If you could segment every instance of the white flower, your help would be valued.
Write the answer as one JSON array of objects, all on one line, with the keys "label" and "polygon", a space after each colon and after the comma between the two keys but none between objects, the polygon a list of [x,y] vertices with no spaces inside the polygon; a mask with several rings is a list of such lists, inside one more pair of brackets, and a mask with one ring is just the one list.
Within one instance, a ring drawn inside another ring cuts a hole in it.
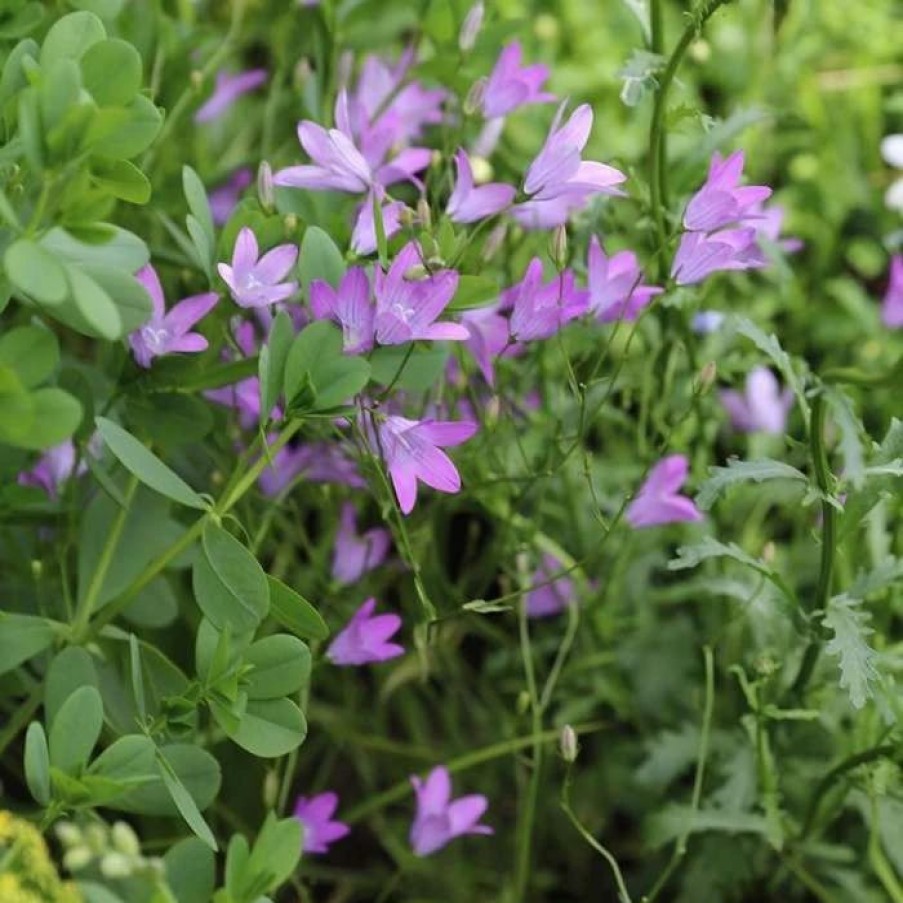
[{"label": "white flower", "polygon": [[[881,155],[889,165],[899,170],[903,170],[903,134],[893,134],[885,137],[881,143]],[[885,202],[888,208],[903,213],[903,174],[890,185],[885,194]]]}]

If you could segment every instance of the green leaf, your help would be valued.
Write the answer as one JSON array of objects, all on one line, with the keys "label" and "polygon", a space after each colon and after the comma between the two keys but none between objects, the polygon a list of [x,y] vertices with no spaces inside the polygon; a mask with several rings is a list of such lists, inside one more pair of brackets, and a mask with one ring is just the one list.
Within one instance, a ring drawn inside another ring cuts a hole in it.
[{"label": "green leaf", "polygon": [[825,647],[826,653],[840,657],[840,686],[848,691],[851,704],[859,710],[873,694],[871,684],[879,677],[876,667],[877,653],[871,648],[866,638],[874,632],[868,625],[869,614],[850,600],[833,598],[821,622],[834,635]]},{"label": "green leaf", "polygon": [[82,647],[69,646],[58,653],[53,659],[46,672],[44,687],[44,710],[46,723],[52,727],[63,704],[77,688],[88,686],[98,689],[98,677],[91,655]]},{"label": "green leaf", "polygon": [[299,820],[294,818],[279,819],[270,811],[258,835],[244,870],[244,886],[252,885],[255,891],[273,891],[279,888],[293,872],[300,860],[302,849],[303,829]]},{"label": "green leaf", "polygon": [[68,296],[69,288],[64,270],[51,251],[28,239],[19,239],[9,246],[4,256],[4,265],[8,276],[14,286],[31,298],[43,304],[54,305],[62,303]]},{"label": "green leaf", "polygon": [[[43,127],[48,136],[55,127],[59,126],[64,118],[78,102],[81,89],[81,73],[78,65],[73,59],[59,59],[49,66],[43,66],[44,78],[40,88],[40,99]],[[48,138],[48,143],[52,145],[52,141]]]},{"label": "green leaf", "polygon": [[322,280],[337,288],[346,269],[343,257],[337,246],[326,232],[317,226],[309,226],[303,235],[300,251],[298,268],[300,283],[304,294],[308,297],[311,282],[316,279]]},{"label": "green leaf", "polygon": [[42,3],[36,0],[32,2],[27,2],[16,11],[12,18],[4,22],[0,28],[0,38],[7,39],[15,39],[25,35],[34,30],[43,20],[45,13]]},{"label": "green leaf", "polygon": [[138,94],[127,107],[110,107],[98,109],[83,139],[83,146],[98,156],[110,159],[129,159],[145,151],[154,141],[162,125],[162,114],[148,98]]},{"label": "green leaf", "polygon": [[294,335],[294,329],[290,318],[285,311],[279,311],[273,321],[266,346],[262,348],[259,357],[259,377],[261,400],[261,419],[265,420],[275,405],[282,391],[285,366]]},{"label": "green leaf", "polygon": [[446,310],[451,311],[469,310],[486,306],[492,303],[498,298],[500,290],[497,281],[490,277],[463,275],[459,277],[457,290]]},{"label": "green leaf", "polygon": [[92,12],[80,11],[64,16],[53,25],[44,39],[41,51],[40,61],[43,68],[60,59],[80,59],[90,47],[105,39],[106,32],[102,22]]},{"label": "green leaf", "polygon": [[24,767],[27,786],[33,797],[40,805],[47,806],[51,799],[50,762],[47,741],[43,726],[38,722],[31,722],[26,733],[24,757]]},{"label": "green leaf", "polygon": [[48,329],[35,326],[24,326],[10,330],[0,338],[0,365],[5,365],[14,370],[24,388],[32,388],[41,384],[55,371],[59,362],[59,346],[55,335]]},{"label": "green leaf", "polygon": [[0,612],[0,674],[10,671],[19,665],[29,660],[50,646],[54,640],[55,634],[51,623],[41,617]]},{"label": "green leaf", "polygon": [[130,661],[130,672],[133,695],[138,713],[142,722],[147,722],[147,705],[145,693],[139,643],[134,634],[130,634],[129,639]]},{"label": "green leaf", "polygon": [[104,266],[134,273],[149,262],[150,256],[147,246],[139,237],[124,229],[105,223],[95,223],[90,230],[68,231],[60,227],[51,228],[41,239],[40,245],[67,262],[85,266]]},{"label": "green leaf", "polygon": [[244,656],[244,664],[251,666],[247,679],[246,691],[250,700],[275,699],[296,693],[308,682],[311,669],[311,658],[309,648],[294,636],[278,634],[267,637],[252,644]]},{"label": "green leaf", "polygon": [[303,714],[296,704],[287,699],[249,701],[237,731],[229,732],[231,739],[245,750],[260,758],[275,758],[287,754],[302,744],[307,734],[307,725]]},{"label": "green leaf", "polygon": [[209,404],[195,396],[172,392],[155,392],[151,394],[127,399],[128,420],[156,444],[173,448],[201,440],[213,429],[215,420]]},{"label": "green leaf", "polygon": [[850,399],[835,387],[824,387],[825,399],[832,412],[835,423],[840,433],[839,449],[843,460],[843,476],[856,489],[861,488],[865,480],[864,450],[860,438],[861,427],[853,411]]},{"label": "green leaf", "polygon": [[323,640],[329,637],[329,630],[325,622],[310,602],[276,578],[268,575],[267,580],[269,585],[271,612],[274,619],[283,627],[291,631],[298,637],[317,640]]},{"label": "green leaf", "polygon": [[167,760],[161,751],[157,758],[161,777],[165,786],[182,817],[197,837],[201,840],[213,851],[217,851],[218,847],[212,832],[203,817],[194,799],[182,783],[173,767]]},{"label": "green leaf", "polygon": [[[182,171],[182,180],[184,193],[191,213],[207,240],[206,244],[207,258],[214,247],[215,239],[214,224],[210,208],[208,196],[202,181],[195,171],[190,166],[184,165]],[[191,235],[191,228],[189,224],[189,232]]]},{"label": "green leaf", "polygon": [[21,91],[19,95],[18,106],[18,135],[28,163],[37,172],[41,172],[44,167],[44,150],[40,120],[39,99],[38,93],[36,88],[31,87]]},{"label": "green leaf", "polygon": [[118,268],[103,264],[86,264],[81,268],[104,291],[114,300],[123,337],[148,321],[152,313],[152,302],[146,289],[133,275]]},{"label": "green leaf", "polygon": [[211,850],[201,841],[194,837],[189,837],[172,846],[163,857],[166,874],[166,881],[178,903],[211,903],[215,886],[215,860]]},{"label": "green leaf", "polygon": [[146,204],[150,199],[152,191],[150,182],[144,174],[132,163],[126,160],[115,160],[113,161],[98,161],[93,168],[92,179],[97,186],[104,189],[117,198],[136,204]]},{"label": "green leaf", "polygon": [[[79,267],[70,264],[66,270],[75,309],[57,311],[56,315],[68,324],[90,336],[112,341],[123,336],[125,332],[116,304],[107,292]],[[69,314],[69,321],[64,318],[64,314]]]},{"label": "green leaf", "polygon": [[69,0],[70,5],[77,9],[86,10],[92,12],[103,19],[111,19],[116,17],[122,9],[126,0]]},{"label": "green leaf", "polygon": [[142,80],[142,63],[141,56],[132,44],[119,39],[107,39],[94,44],[84,54],[81,59],[81,70],[85,87],[91,94],[99,107],[128,105],[140,91]]},{"label": "green leaf", "polygon": [[103,751],[91,764],[88,773],[116,780],[125,780],[131,778],[159,780],[155,768],[156,748],[152,740],[143,734],[128,734],[119,738]]},{"label": "green leaf", "polygon": [[26,434],[17,444],[23,448],[39,450],[53,446],[74,434],[82,420],[83,413],[81,405],[73,396],[59,388],[42,388],[31,394],[34,416],[34,422]]},{"label": "green leaf", "polygon": [[199,221],[190,213],[186,218],[186,227],[191,238],[195,259],[210,281],[212,278],[213,244],[208,237]]},{"label": "green leaf", "polygon": [[371,380],[383,386],[392,386],[400,391],[425,392],[432,388],[443,375],[449,356],[448,343],[435,342],[426,347],[412,348],[408,346],[388,346],[377,348],[370,357],[371,371]]},{"label": "green leaf", "polygon": [[51,726],[49,739],[51,764],[67,774],[76,774],[85,766],[99,737],[103,723],[103,705],[99,692],[92,686],[84,686],[75,690],[61,706]]},{"label": "green leaf", "polygon": [[198,494],[173,471],[130,434],[116,424],[102,417],[97,417],[95,421],[99,433],[110,450],[126,469],[146,485],[163,495],[180,504],[197,509],[206,510],[207,504]]},{"label": "green leaf", "polygon": [[243,835],[237,833],[232,836],[228,845],[226,859],[224,881],[227,892],[231,897],[237,900],[241,899],[243,887],[247,878],[251,877],[248,873],[247,869],[250,856],[250,851],[247,840]]},{"label": "green leaf", "polygon": [[808,482],[807,477],[798,469],[779,461],[768,459],[746,461],[730,458],[727,467],[714,466],[709,468],[709,476],[702,484],[696,497],[697,504],[703,510],[709,510],[717,499],[729,489],[736,485],[749,482],[760,483],[765,481],[779,479],[800,481],[804,484]]}]

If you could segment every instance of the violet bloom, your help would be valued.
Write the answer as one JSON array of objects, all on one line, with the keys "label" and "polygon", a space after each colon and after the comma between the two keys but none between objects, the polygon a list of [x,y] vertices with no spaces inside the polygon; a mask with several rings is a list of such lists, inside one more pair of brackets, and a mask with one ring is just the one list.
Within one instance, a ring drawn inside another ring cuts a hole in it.
[{"label": "violet bloom", "polygon": [[208,346],[207,340],[202,334],[190,331],[218,303],[217,293],[205,293],[185,298],[166,311],[162,287],[155,269],[149,264],[140,269],[134,276],[149,293],[152,303],[152,314],[150,320],[129,335],[129,343],[136,361],[142,368],[149,368],[154,357],[182,352],[189,353],[203,352]]},{"label": "violet bloom", "polygon": [[677,493],[687,478],[689,467],[688,459],[684,455],[674,454],[661,459],[651,470],[646,480],[627,508],[626,517],[632,527],[641,528],[673,523],[695,521],[701,520],[703,516],[692,500]]},{"label": "violet bloom", "polygon": [[400,416],[389,416],[379,425],[377,449],[383,453],[401,510],[406,516],[412,511],[417,499],[417,480],[439,491],[454,494],[461,489],[460,476],[453,462],[441,449],[456,446],[470,439],[477,432],[477,424],[469,421],[452,422],[435,420],[413,421]]},{"label": "violet bloom", "polygon": [[903,255],[897,254],[892,257],[890,269],[889,282],[882,304],[882,323],[891,328],[903,327]]},{"label": "violet bloom", "polygon": [[356,666],[386,661],[404,654],[404,647],[388,641],[401,628],[402,620],[398,615],[392,614],[374,615],[377,600],[370,598],[360,607],[347,624],[335,637],[327,650],[326,655],[332,663],[338,666]]},{"label": "violet bloom", "polygon": [[624,193],[615,187],[626,179],[625,175],[613,167],[594,161],[582,161],[582,152],[588,140],[593,121],[593,114],[589,105],[583,104],[576,109],[564,125],[560,125],[564,110],[564,104],[559,108],[543,147],[528,169],[524,184],[524,191],[531,199],[512,208],[512,215],[526,229],[545,229],[564,224],[572,212],[584,207],[591,196],[598,194],[614,195]]},{"label": "violet bloom", "polygon": [[750,224],[744,221],[750,212],[770,196],[772,192],[768,186],[739,186],[744,164],[744,153],[738,150],[725,159],[716,153],[712,158],[706,182],[689,201],[683,219],[684,228],[691,231],[711,232],[733,224]]},{"label": "violet bloom", "polygon": [[409,242],[399,253],[386,274],[377,266],[374,276],[374,293],[376,301],[375,333],[376,341],[382,345],[396,345],[419,339],[463,341],[468,338],[468,331],[458,323],[434,322],[450,302],[458,287],[458,274],[455,270],[444,269],[417,279],[408,278],[411,270],[422,266],[421,252],[416,242]]},{"label": "violet bloom", "polygon": [[526,594],[524,602],[527,616],[533,618],[541,618],[556,615],[563,611],[574,601],[574,583],[567,575],[553,579],[554,575],[562,570],[562,563],[553,555],[545,553],[539,566],[532,576],[533,588]]},{"label": "violet bloom", "polygon": [[506,290],[502,296],[502,306],[512,308],[509,326],[511,340],[524,341],[549,338],[568,322],[584,314],[587,309],[588,291],[576,288],[573,271],[566,270],[558,274],[548,283],[544,284],[542,264],[539,258],[534,258],[529,265],[522,281]]},{"label": "violet bloom", "polygon": [[745,432],[761,432],[773,434],[781,434],[785,431],[787,416],[794,402],[793,392],[788,389],[782,391],[776,378],[769,368],[757,367],[747,374],[744,393],[731,390],[720,391],[721,402],[728,414],[735,429]]},{"label": "violet bloom", "polygon": [[267,71],[260,69],[256,69],[238,73],[234,75],[223,72],[217,73],[213,94],[198,110],[193,118],[196,123],[205,123],[220,117],[242,95],[254,90],[264,84],[267,79]]},{"label": "violet bloom", "polygon": [[781,205],[774,203],[769,205],[759,204],[755,205],[748,210],[742,225],[756,229],[757,237],[775,245],[788,254],[796,252],[803,247],[803,243],[799,238],[791,237],[781,237],[781,232],[785,215],[785,210]]},{"label": "violet bloom", "polygon": [[671,275],[679,286],[701,282],[714,272],[726,270],[740,270],[767,266],[767,261],[756,242],[757,232],[752,228],[728,229],[710,234],[698,232],[684,232],[671,268]]},{"label": "violet bloom", "polygon": [[590,240],[587,265],[589,297],[589,311],[601,322],[620,320],[633,321],[654,296],[660,294],[664,289],[654,286],[641,284],[642,278],[636,255],[630,251],[622,251],[608,258],[595,235]]},{"label": "violet bloom", "polygon": [[339,528],[335,537],[332,564],[332,576],[339,583],[343,585],[353,584],[370,571],[381,565],[387,556],[391,540],[390,531],[379,527],[372,528],[361,534],[357,533],[356,513],[354,505],[346,501],[341,511]]},{"label": "violet bloom", "polygon": [[522,50],[520,42],[514,41],[503,48],[485,85],[482,102],[482,109],[485,117],[491,119],[504,116],[526,104],[548,102],[555,99],[554,95],[543,91],[542,88],[549,75],[549,70],[545,65],[537,64],[521,66]]},{"label": "violet bloom", "polygon": [[271,457],[268,466],[260,475],[258,483],[264,495],[271,497],[279,496],[302,474],[306,483],[328,483],[359,489],[366,488],[366,483],[359,473],[356,463],[334,442],[321,442],[294,447],[288,446],[284,447]]},{"label": "violet bloom", "polygon": [[311,308],[316,319],[330,319],[341,326],[343,335],[343,350],[349,354],[360,354],[373,349],[375,307],[370,295],[370,286],[366,271],[361,267],[351,267],[345,272],[337,290],[323,280],[312,280],[310,287],[310,300]]},{"label": "violet bloom", "polygon": [[484,795],[474,794],[461,797],[455,800],[451,800],[451,782],[448,769],[443,766],[436,766],[424,780],[412,775],[410,779],[415,791],[417,808],[410,834],[410,842],[415,855],[424,857],[440,849],[457,837],[470,834],[489,835],[494,833],[493,828],[479,822],[488,807],[488,800]]},{"label": "violet bloom", "polygon": [[449,198],[446,210],[452,222],[465,224],[475,222],[496,215],[509,206],[515,197],[516,191],[514,187],[500,183],[491,183],[477,187],[474,186],[473,171],[468,157],[464,150],[459,149],[455,156],[457,178],[453,192]]},{"label": "violet bloom", "polygon": [[[374,216],[374,193],[370,193],[358,209],[351,238],[351,248],[356,255],[365,256],[373,253],[377,250],[378,242]],[[386,239],[390,239],[401,230],[401,213],[407,207],[402,201],[390,201],[381,202],[380,207],[383,230]],[[375,196],[382,196],[379,192]]]},{"label": "violet bloom", "polygon": [[237,236],[231,264],[219,263],[218,268],[220,275],[226,283],[236,304],[245,308],[263,307],[287,299],[298,290],[297,282],[283,282],[295,264],[299,251],[294,245],[284,244],[272,249],[260,257],[256,234],[248,227],[243,227]]},{"label": "violet bloom", "polygon": [[223,225],[228,221],[239,201],[242,192],[255,180],[251,169],[246,166],[235,171],[226,182],[209,192],[209,203],[213,220],[216,225]]},{"label": "violet bloom", "polygon": [[724,321],[726,316],[723,312],[715,310],[698,311],[693,317],[692,322],[692,328],[695,333],[702,335],[710,334],[718,330]]},{"label": "violet bloom", "polygon": [[475,309],[464,312],[461,316],[462,324],[468,331],[469,336],[464,345],[469,350],[488,385],[493,387],[495,382],[494,363],[495,359],[509,344],[509,322],[499,311],[499,304],[488,307]]},{"label": "violet bloom", "polygon": [[333,792],[324,792],[311,797],[297,797],[293,815],[303,824],[303,853],[326,854],[331,844],[347,836],[351,830],[347,824],[333,819],[339,802],[338,796]]},{"label": "violet bloom", "polygon": [[[58,498],[61,488],[73,475],[75,469],[76,451],[72,440],[65,440],[60,443],[45,450],[31,469],[18,474],[17,481],[20,485],[35,487],[44,490],[51,499]],[[76,474],[84,473],[87,469],[86,463],[82,460]]]}]

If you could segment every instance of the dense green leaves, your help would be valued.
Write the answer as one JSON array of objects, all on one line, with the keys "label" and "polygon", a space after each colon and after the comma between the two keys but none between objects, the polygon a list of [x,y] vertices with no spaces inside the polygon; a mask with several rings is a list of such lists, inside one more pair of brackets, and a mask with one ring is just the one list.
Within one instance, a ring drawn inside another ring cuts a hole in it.
[{"label": "dense green leaves", "polygon": [[69,774],[75,774],[86,765],[100,734],[103,721],[103,707],[100,695],[94,687],[84,686],[75,690],[61,705],[51,725],[49,737],[50,759],[51,765]]},{"label": "dense green leaves", "polygon": [[311,226],[306,229],[301,243],[298,267],[301,286],[305,296],[309,296],[309,290],[312,280],[323,280],[336,289],[345,271],[345,264],[341,253],[330,236],[322,229],[316,226]]},{"label": "dense green leaves", "polygon": [[282,626],[302,638],[321,640],[327,638],[329,634],[328,627],[314,607],[299,594],[274,577],[268,576],[272,614],[275,620]]},{"label": "dense green leaves", "polygon": [[264,758],[275,758],[289,753],[303,742],[307,733],[306,719],[298,706],[289,699],[269,699],[265,700],[253,700],[248,702],[237,729],[229,731],[230,737],[241,747],[256,756]]},{"label": "dense green leaves", "polygon": [[26,781],[30,792],[36,801],[45,806],[50,802],[51,794],[50,761],[47,740],[43,727],[40,723],[34,722],[29,725],[26,733],[25,744],[24,764]]},{"label": "dense green leaves", "polygon": [[55,634],[53,627],[47,620],[36,616],[23,615],[0,612],[0,674],[11,670],[32,658],[50,646],[54,640]]}]

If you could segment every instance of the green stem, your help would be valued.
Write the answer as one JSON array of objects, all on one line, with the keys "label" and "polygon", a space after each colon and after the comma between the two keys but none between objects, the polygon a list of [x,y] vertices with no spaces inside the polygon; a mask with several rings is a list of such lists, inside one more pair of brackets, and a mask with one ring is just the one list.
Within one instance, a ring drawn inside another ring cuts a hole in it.
[{"label": "green stem", "polygon": [[29,722],[41,703],[44,693],[43,683],[38,683],[32,689],[29,695],[13,714],[0,732],[0,756],[12,741]]}]

